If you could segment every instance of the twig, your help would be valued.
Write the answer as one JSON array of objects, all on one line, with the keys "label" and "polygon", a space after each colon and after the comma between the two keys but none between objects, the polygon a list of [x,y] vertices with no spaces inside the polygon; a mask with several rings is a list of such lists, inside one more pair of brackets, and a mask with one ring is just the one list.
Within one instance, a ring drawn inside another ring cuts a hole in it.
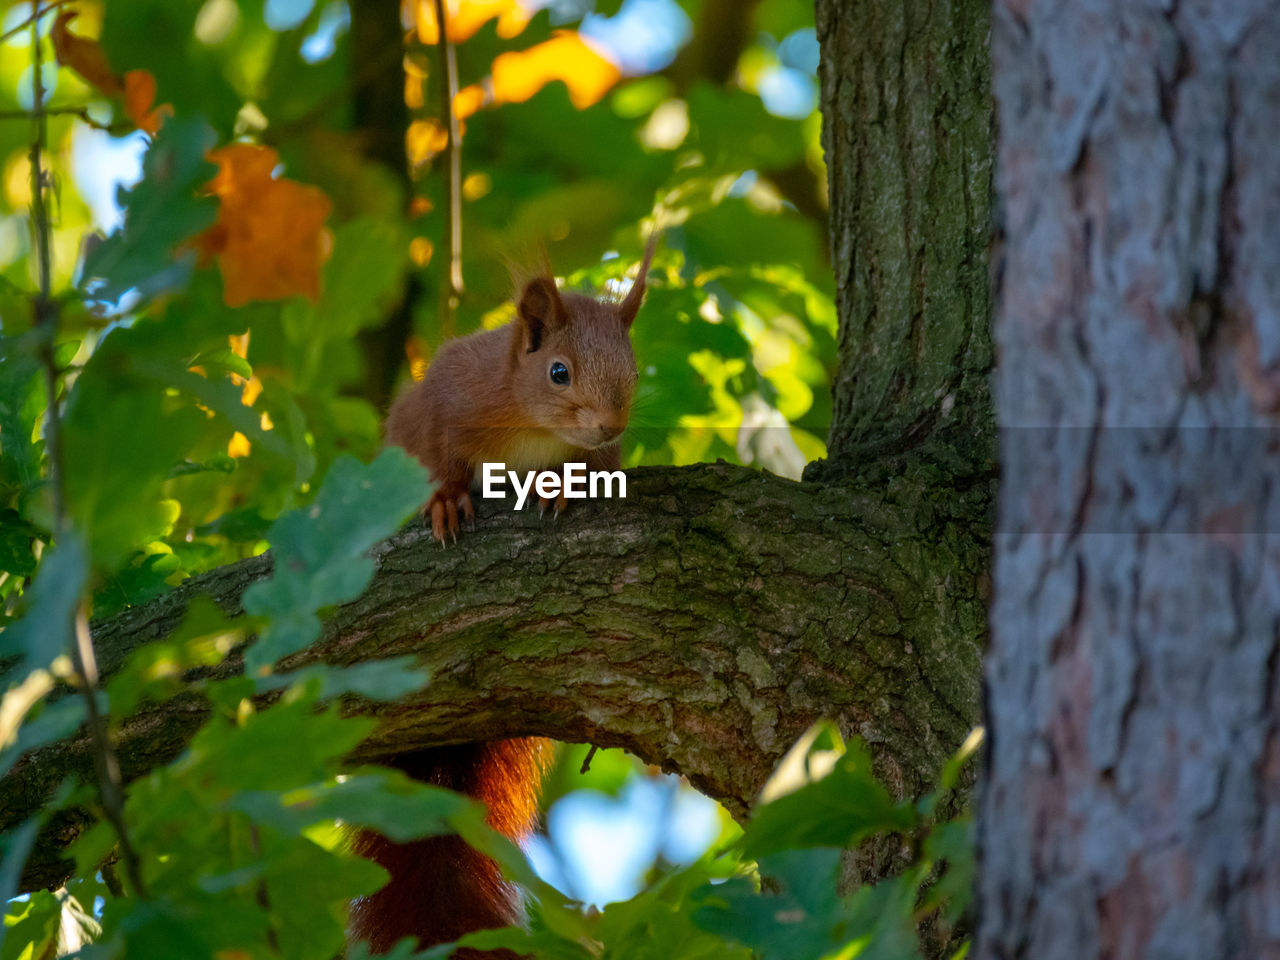
[{"label": "twig", "polygon": [[[46,108],[43,112],[45,116],[66,115],[74,116],[92,128],[112,133],[121,133],[128,132],[133,126],[126,124],[104,124],[92,118],[87,107],[78,107],[62,106]],[[29,120],[34,119],[34,112],[20,110],[6,110],[0,112],[0,120],[11,119],[18,119]]]},{"label": "twig", "polygon": [[447,150],[449,167],[446,185],[446,215],[445,232],[448,245],[446,280],[442,293],[442,334],[446,339],[454,334],[456,313],[463,291],[461,217],[461,159],[460,126],[454,107],[459,85],[455,47],[449,39],[444,0],[434,0],[438,30],[438,45],[443,76],[441,112],[447,124],[448,136]]},{"label": "twig", "polygon": [[55,0],[40,8],[6,32],[0,35],[0,43],[4,43],[29,26],[35,23],[47,13],[73,0]]},{"label": "twig", "polygon": [[582,763],[579,771],[580,775],[585,775],[589,771],[591,763],[598,749],[596,745],[591,745],[589,750]]},{"label": "twig", "polygon": [[[63,540],[72,530],[66,503],[62,442],[58,412],[58,368],[54,350],[60,305],[52,296],[49,212],[46,201],[48,182],[41,165],[46,148],[47,128],[42,71],[42,45],[39,30],[39,14],[30,19],[33,38],[33,108],[31,113],[34,129],[30,152],[33,227],[35,232],[39,287],[34,297],[34,320],[40,335],[39,349],[47,398],[45,438],[54,513],[54,539]],[[104,813],[116,833],[128,877],[137,895],[146,896],[137,856],[129,840],[123,813],[123,787],[118,763],[97,701],[98,671],[84,604],[76,610],[71,654],[81,694],[85,700],[87,720]]]}]

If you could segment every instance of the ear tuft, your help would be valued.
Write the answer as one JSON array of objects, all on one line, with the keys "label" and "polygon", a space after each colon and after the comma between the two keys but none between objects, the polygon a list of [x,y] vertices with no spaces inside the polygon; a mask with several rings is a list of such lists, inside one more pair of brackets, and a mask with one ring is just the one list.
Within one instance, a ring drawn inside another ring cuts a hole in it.
[{"label": "ear tuft", "polygon": [[654,232],[648,239],[642,261],[634,283],[624,300],[618,306],[618,311],[625,328],[629,329],[634,321],[643,302],[646,290],[646,280],[658,239],[658,233]]},{"label": "ear tuft", "polygon": [[525,351],[531,353],[539,349],[544,333],[563,327],[567,321],[567,312],[554,281],[550,276],[538,276],[527,282],[522,290],[517,308],[517,318],[524,330]]}]

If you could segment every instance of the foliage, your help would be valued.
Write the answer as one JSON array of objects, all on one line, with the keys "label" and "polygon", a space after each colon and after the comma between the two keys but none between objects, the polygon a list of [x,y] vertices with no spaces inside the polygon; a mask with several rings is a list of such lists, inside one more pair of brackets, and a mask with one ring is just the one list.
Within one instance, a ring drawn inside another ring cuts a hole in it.
[{"label": "foliage", "polygon": [[[836,325],[821,213],[822,163],[812,105],[797,118],[768,111],[762,93],[811,25],[806,3],[764,0],[755,13],[762,40],[747,47],[733,83],[714,84],[678,64],[651,74],[618,62],[567,24],[508,2],[449,2],[461,78],[463,291],[453,328],[440,302],[449,203],[434,3],[406,3],[405,128],[390,131],[407,148],[412,177],[368,146],[386,132],[357,105],[370,73],[396,67],[402,51],[357,49],[345,26],[366,7],[341,1],[283,4],[253,0],[85,0],[42,8],[8,7],[0,56],[0,656],[7,663],[0,719],[0,772],[32,748],[67,736],[101,713],[104,763],[112,724],[183,689],[207,701],[210,714],[178,758],[113,794],[110,778],[66,782],[39,816],[2,838],[0,892],[8,902],[0,960],[80,951],[85,957],[332,957],[342,950],[346,903],[382,882],[381,870],[345,852],[340,826],[366,825],[402,840],[452,830],[496,856],[535,896],[532,928],[477,935],[543,956],[774,956],[799,908],[806,950],[844,955],[858,936],[911,949],[910,911],[920,909],[934,862],[962,860],[959,826],[922,833],[921,812],[890,801],[853,747],[827,773],[766,804],[729,849],[659,875],[635,898],[592,915],[535,876],[519,852],[487,830],[476,804],[386,770],[343,766],[370,723],[342,713],[342,697],[402,698],[429,680],[404,659],[280,672],[274,665],[316,638],[321,610],[359,594],[375,569],[369,552],[429,495],[422,469],[396,450],[380,454],[380,412],[391,390],[424,365],[446,335],[505,322],[510,288],[504,257],[534,262],[542,244],[567,286],[618,293],[649,232],[664,233],[635,340],[642,373],[627,462],[681,462],[722,456],[792,474],[823,449]],[[159,595],[191,576],[272,548],[274,574],[246,594],[241,616],[196,604],[174,634],[139,649],[96,690],[91,670],[67,655],[90,621]],[[921,837],[918,864],[888,887],[811,899],[835,873],[835,848],[888,830]],[[75,874],[60,891],[22,890],[21,870],[39,827],[69,807],[94,819],[74,845]],[[139,179],[117,191],[118,225],[91,188],[128,143],[144,148]],[[208,668],[242,651],[247,675],[213,682]],[[801,806],[808,831],[789,832]]]},{"label": "foliage", "polygon": [[[969,820],[964,816],[936,824],[935,813],[949,795],[961,767],[981,741],[976,733],[942,773],[937,791],[916,802],[893,802],[872,771],[869,756],[861,743],[844,744],[833,725],[819,723],[793,747],[770,779],[749,822],[736,838],[687,867],[666,871],[631,900],[610,904],[598,913],[582,914],[555,891],[538,884],[529,927],[474,933],[457,942],[464,946],[508,949],[545,960],[598,957],[692,960],[705,957],[781,960],[858,957],[899,960],[924,956],[917,939],[917,924],[929,918],[937,922],[943,941],[967,904],[972,857]],[[898,876],[840,895],[838,888],[842,851],[869,837],[898,835],[912,852]],[[511,877],[529,881],[517,868]],[[446,947],[431,955],[447,956]]]}]

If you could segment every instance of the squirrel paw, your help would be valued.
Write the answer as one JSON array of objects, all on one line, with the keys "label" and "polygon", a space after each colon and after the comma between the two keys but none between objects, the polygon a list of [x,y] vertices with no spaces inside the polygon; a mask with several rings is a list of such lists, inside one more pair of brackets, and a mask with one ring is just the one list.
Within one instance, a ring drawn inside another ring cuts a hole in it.
[{"label": "squirrel paw", "polygon": [[553,519],[558,517],[564,510],[567,506],[567,497],[562,493],[554,498],[539,498],[540,514],[544,516],[548,507],[554,507]]},{"label": "squirrel paw", "polygon": [[474,509],[469,493],[465,490],[456,496],[451,496],[438,489],[422,509],[424,520],[429,518],[433,537],[444,546],[448,536],[456,544],[459,527],[459,509],[469,530],[474,530]]}]

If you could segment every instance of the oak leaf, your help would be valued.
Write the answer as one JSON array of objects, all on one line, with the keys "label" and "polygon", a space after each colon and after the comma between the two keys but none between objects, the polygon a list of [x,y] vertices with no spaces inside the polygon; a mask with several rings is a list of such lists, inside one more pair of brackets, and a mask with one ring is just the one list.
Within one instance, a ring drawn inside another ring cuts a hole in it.
[{"label": "oak leaf", "polygon": [[80,14],[74,10],[62,10],[56,19],[50,33],[57,63],[73,70],[87,82],[102,92],[112,96],[119,96],[124,90],[121,82],[112,71],[104,51],[96,40],[79,36],[70,32],[68,24]]},{"label": "oak leaf", "polygon": [[218,164],[219,172],[207,187],[221,202],[217,221],[197,240],[204,259],[216,258],[223,279],[225,304],[236,308],[254,300],[278,300],[297,295],[319,300],[322,268],[332,248],[332,235],[325,225],[333,204],[324,192],[316,187],[272,175],[280,160],[274,149],[245,143],[236,143],[211,151],[208,158]]},{"label": "oak leaf", "polygon": [[126,115],[137,128],[152,136],[156,134],[164,117],[173,113],[170,104],[154,105],[157,90],[155,77],[147,70],[130,70],[121,78],[113,72],[102,48],[96,40],[73,34],[68,25],[79,15],[77,10],[63,10],[57,17],[50,33],[57,63],[70,69],[103,94],[114,97],[122,97]]},{"label": "oak leaf", "polygon": [[164,117],[172,114],[172,108],[170,104],[155,105],[156,81],[150,71],[135,69],[126,72],[123,78],[123,98],[126,115],[136,127],[149,135],[154,136],[158,131]]}]

